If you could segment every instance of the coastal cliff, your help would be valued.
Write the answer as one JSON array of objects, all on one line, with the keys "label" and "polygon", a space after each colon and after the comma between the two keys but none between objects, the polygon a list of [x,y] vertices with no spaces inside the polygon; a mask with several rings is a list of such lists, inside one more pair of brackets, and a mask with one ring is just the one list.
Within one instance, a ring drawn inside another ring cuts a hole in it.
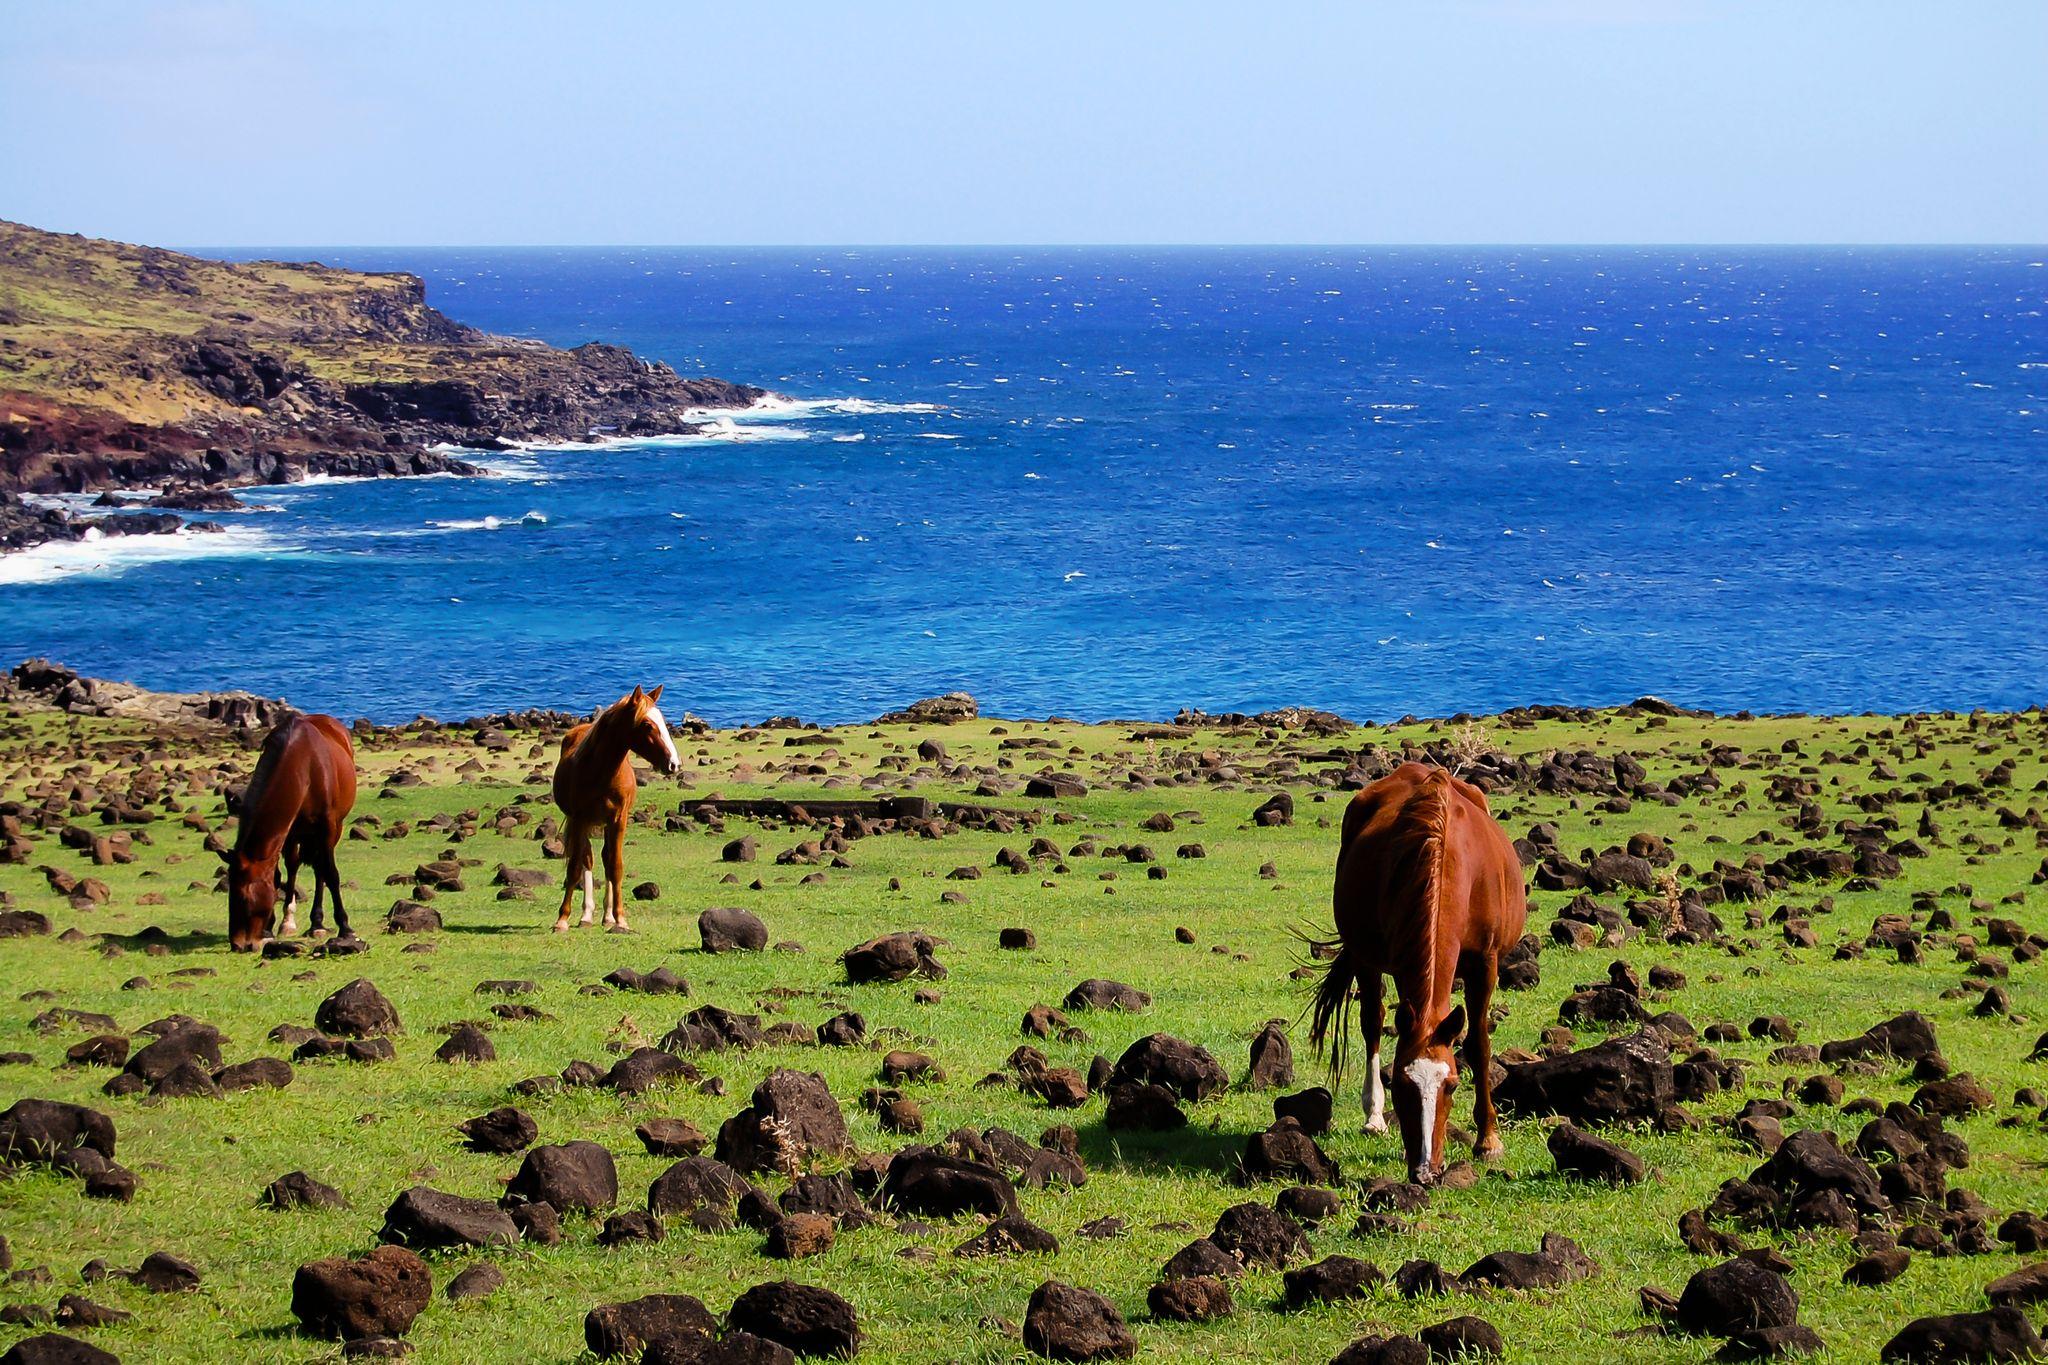
[{"label": "coastal cliff", "polygon": [[568,349],[480,332],[430,307],[417,276],[347,271],[314,263],[230,263],[0,222],[0,550],[98,534],[178,529],[179,519],[163,510],[94,517],[23,502],[21,495],[155,489],[155,509],[231,510],[218,488],[295,482],[313,475],[388,476],[478,472],[442,447],[497,448],[511,441],[567,441],[688,431],[692,410],[744,407],[764,395],[761,389],[709,377],[687,378],[620,347],[596,343]]}]

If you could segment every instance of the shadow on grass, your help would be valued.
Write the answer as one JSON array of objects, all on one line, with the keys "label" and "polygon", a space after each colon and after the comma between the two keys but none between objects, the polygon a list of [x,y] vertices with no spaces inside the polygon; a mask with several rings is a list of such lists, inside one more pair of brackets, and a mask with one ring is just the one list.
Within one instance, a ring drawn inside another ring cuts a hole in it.
[{"label": "shadow on grass", "polygon": [[1187,1127],[1160,1132],[1106,1128],[1099,1119],[1077,1127],[1081,1159],[1089,1170],[1117,1165],[1230,1178],[1236,1174],[1249,1134],[1228,1130],[1211,1130],[1198,1108]]},{"label": "shadow on grass", "polygon": [[224,932],[198,931],[176,935],[155,926],[149,926],[132,934],[101,932],[96,935],[101,943],[115,945],[127,952],[180,955],[193,953],[226,951],[229,936]]}]

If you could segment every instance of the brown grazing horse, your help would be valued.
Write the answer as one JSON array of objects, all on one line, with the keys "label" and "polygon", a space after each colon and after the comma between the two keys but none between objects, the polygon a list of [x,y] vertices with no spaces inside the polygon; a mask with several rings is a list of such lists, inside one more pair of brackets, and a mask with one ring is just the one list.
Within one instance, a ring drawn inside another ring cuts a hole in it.
[{"label": "brown grazing horse", "polygon": [[637,793],[637,781],[629,757],[637,754],[664,774],[676,773],[681,764],[658,704],[663,688],[658,686],[650,694],[639,687],[590,722],[574,727],[564,737],[553,783],[554,800],[563,814],[567,864],[564,892],[555,932],[566,932],[570,927],[570,905],[580,881],[583,898],[581,924],[592,924],[594,896],[591,837],[596,828],[604,829],[604,857],[607,886],[606,926],[625,930],[623,836]]},{"label": "brown grazing horse", "polygon": [[[1368,1052],[1367,1131],[1385,1132],[1385,1096],[1378,1062],[1384,1021],[1383,972],[1394,976],[1398,995],[1393,1083],[1395,1105],[1411,1180],[1427,1185],[1440,1176],[1457,1067],[1453,1046],[1471,1018],[1467,1057],[1475,1078],[1476,1158],[1491,1159],[1502,1151],[1492,1094],[1489,1008],[1501,958],[1522,936],[1527,904],[1518,858],[1479,789],[1440,769],[1411,761],[1358,792],[1346,810],[1335,879],[1334,910],[1338,951],[1315,995],[1312,1036],[1319,1051],[1333,1024],[1332,1068],[1340,1077],[1346,1053],[1349,1001],[1355,983],[1362,997],[1361,1024]],[[1466,982],[1466,1006],[1454,1010],[1450,999],[1456,976]]]},{"label": "brown grazing horse", "polygon": [[[336,927],[344,937],[349,931],[334,854],[356,796],[356,772],[349,732],[333,716],[295,716],[280,723],[267,737],[242,802],[234,849],[221,855],[227,866],[230,948],[253,952],[268,938],[279,888],[286,898],[282,934],[296,934],[296,880],[301,863],[311,864],[316,882],[309,931],[323,933],[322,892],[332,897]],[[281,856],[286,870],[278,875]]]}]

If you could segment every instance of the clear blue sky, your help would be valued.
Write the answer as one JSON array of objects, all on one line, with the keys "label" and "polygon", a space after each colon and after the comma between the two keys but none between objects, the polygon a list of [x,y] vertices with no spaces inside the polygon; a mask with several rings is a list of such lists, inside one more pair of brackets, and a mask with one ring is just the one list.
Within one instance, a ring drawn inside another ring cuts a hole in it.
[{"label": "clear blue sky", "polygon": [[990,3],[698,3],[217,0],[152,4],[8,0],[0,17],[0,215],[58,229],[175,245],[623,243],[1520,242],[2041,242],[2048,239],[2048,4],[2041,0],[1763,0],[1417,0],[1413,3]]}]

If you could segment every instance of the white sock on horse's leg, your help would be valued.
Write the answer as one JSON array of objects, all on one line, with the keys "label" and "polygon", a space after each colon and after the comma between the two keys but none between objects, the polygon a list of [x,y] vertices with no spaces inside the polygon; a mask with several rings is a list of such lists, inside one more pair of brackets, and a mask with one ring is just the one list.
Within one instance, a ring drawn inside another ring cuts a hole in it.
[{"label": "white sock on horse's leg", "polygon": [[587,926],[593,922],[593,914],[595,894],[593,872],[587,868],[583,871],[582,892],[582,913],[580,923]]},{"label": "white sock on horse's leg", "polygon": [[281,935],[286,936],[296,934],[298,930],[295,914],[297,903],[296,897],[288,899],[285,909],[281,931]]},{"label": "white sock on horse's leg", "polygon": [[1385,1114],[1385,1096],[1377,1051],[1368,1055],[1368,1077],[1363,1098],[1366,1111],[1366,1131],[1376,1133],[1383,1133],[1388,1129]]}]

